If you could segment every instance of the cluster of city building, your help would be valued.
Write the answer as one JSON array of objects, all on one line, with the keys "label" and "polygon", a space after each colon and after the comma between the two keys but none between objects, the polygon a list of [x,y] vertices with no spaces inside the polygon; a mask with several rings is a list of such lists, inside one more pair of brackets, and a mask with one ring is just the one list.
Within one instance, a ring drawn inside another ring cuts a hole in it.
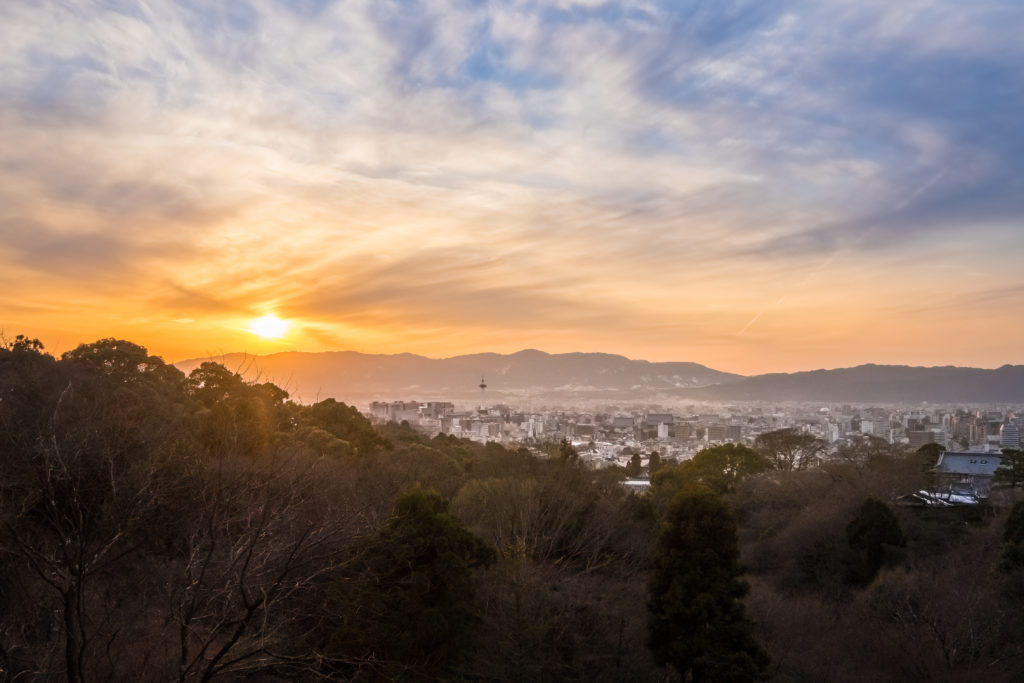
[{"label": "cluster of city building", "polygon": [[430,434],[444,433],[479,441],[531,445],[565,439],[573,443],[580,455],[595,465],[622,463],[633,454],[657,450],[663,459],[685,460],[709,445],[725,443],[752,444],[761,433],[791,427],[814,435],[835,447],[871,436],[915,450],[932,442],[956,452],[997,452],[1002,448],[1021,448],[1021,433],[1015,419],[1019,412],[1016,406],[992,406],[987,408],[871,406],[805,404],[768,405],[752,403],[733,405],[683,405],[671,410],[657,406],[614,406],[592,411],[556,409],[535,411],[514,409],[503,404],[458,410],[452,402],[395,401],[370,403],[368,416],[376,422],[403,421]]}]

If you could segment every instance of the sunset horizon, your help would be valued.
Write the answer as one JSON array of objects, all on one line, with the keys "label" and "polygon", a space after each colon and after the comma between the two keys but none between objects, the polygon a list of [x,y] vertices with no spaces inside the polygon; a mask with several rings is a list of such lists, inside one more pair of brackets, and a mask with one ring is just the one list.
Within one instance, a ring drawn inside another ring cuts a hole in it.
[{"label": "sunset horizon", "polygon": [[0,0],[0,679],[23,681],[295,681],[551,681],[1024,681],[1024,129],[1024,0]]},{"label": "sunset horizon", "polygon": [[234,352],[350,350],[438,357],[536,347],[552,353],[596,351],[653,361],[687,361],[742,374],[848,367],[865,363],[986,367],[1024,363],[1022,174],[1022,90],[1021,11],[1004,3],[889,6],[883,3],[677,4],[580,1],[514,4],[267,2],[216,7],[184,2],[7,3],[0,11],[0,288],[0,330],[40,338],[53,353],[109,336],[135,341],[169,361]]},{"label": "sunset horizon", "polygon": [[988,365],[957,362],[921,362],[919,357],[908,359],[854,359],[830,365],[809,362],[803,365],[746,370],[719,365],[697,358],[668,356],[662,357],[647,357],[629,352],[587,347],[558,349],[526,344],[491,348],[470,348],[458,351],[440,350],[434,353],[380,346],[369,348],[302,348],[289,344],[287,339],[258,339],[259,335],[248,335],[256,338],[238,348],[205,349],[196,353],[183,352],[176,354],[161,351],[159,344],[155,346],[145,343],[144,338],[122,335],[108,335],[82,340],[78,342],[52,345],[47,339],[15,330],[0,330],[4,339],[10,342],[19,334],[39,340],[47,353],[58,356],[77,347],[108,339],[123,340],[146,348],[149,353],[172,365],[201,360],[219,362],[227,356],[236,355],[250,356],[255,358],[286,353],[316,354],[323,353],[354,353],[385,356],[412,355],[434,360],[441,360],[474,355],[494,354],[506,356],[529,351],[536,351],[548,355],[585,354],[621,356],[629,360],[656,363],[695,363],[718,371],[745,376],[769,374],[789,374],[822,370],[837,370],[869,365],[935,368],[948,367],[974,368],[984,370],[993,370],[1007,366],[1020,366],[1024,363],[1002,362]]}]

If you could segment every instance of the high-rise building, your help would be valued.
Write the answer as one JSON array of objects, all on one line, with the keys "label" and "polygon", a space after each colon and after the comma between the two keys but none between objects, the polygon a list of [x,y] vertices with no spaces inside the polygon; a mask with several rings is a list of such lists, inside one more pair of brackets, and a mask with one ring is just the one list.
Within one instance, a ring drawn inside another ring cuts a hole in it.
[{"label": "high-rise building", "polygon": [[1020,428],[1014,422],[1009,422],[1002,425],[1000,432],[1000,438],[999,442],[1000,448],[1004,448],[1019,449],[1021,444]]},{"label": "high-rise building", "polygon": [[421,418],[439,418],[450,415],[454,412],[454,404],[450,402],[440,402],[435,401],[424,403],[420,405],[419,412]]},{"label": "high-rise building", "polygon": [[707,427],[706,438],[709,443],[716,443],[725,442],[727,439],[727,429],[725,425],[710,425]]}]

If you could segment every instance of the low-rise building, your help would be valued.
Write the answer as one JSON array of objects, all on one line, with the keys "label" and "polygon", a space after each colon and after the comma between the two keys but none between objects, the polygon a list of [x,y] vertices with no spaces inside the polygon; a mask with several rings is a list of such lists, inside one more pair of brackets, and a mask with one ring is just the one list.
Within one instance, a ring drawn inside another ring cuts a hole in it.
[{"label": "low-rise building", "polygon": [[1001,465],[1001,457],[999,453],[989,452],[954,452],[946,451],[940,456],[935,468],[938,493],[973,495],[980,499],[988,499],[995,471]]}]

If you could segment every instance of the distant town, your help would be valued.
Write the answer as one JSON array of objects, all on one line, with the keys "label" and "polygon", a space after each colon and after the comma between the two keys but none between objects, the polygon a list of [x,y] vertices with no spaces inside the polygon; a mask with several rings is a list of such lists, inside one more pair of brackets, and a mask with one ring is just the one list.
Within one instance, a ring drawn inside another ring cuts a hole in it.
[{"label": "distant town", "polygon": [[1021,412],[1021,406],[960,407],[823,405],[814,403],[788,403],[783,405],[744,403],[714,407],[694,404],[681,411],[655,406],[609,406],[604,410],[583,410],[560,409],[525,411],[502,404],[459,409],[451,402],[408,400],[370,403],[366,414],[374,423],[404,422],[430,435],[444,433],[481,442],[532,445],[567,439],[591,466],[625,465],[636,452],[645,457],[655,450],[663,460],[686,460],[705,447],[727,443],[752,445],[761,434],[787,428],[805,432],[829,444],[820,457],[825,458],[843,447],[871,438],[914,451],[932,442],[951,452],[999,453],[1003,448],[1020,449],[1021,435],[1017,419]]}]

